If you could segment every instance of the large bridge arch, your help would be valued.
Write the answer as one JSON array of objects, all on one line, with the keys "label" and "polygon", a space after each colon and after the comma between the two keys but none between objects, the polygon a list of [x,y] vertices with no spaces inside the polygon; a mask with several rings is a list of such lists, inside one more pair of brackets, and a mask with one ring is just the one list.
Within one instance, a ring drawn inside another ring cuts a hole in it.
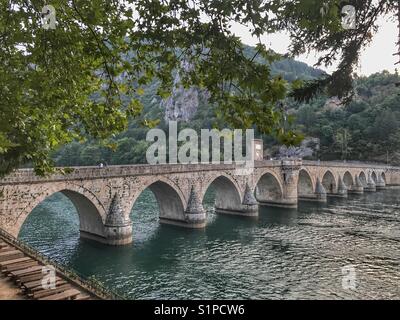
[{"label": "large bridge arch", "polygon": [[353,177],[349,171],[346,171],[343,176],[343,181],[348,190],[350,190],[352,189],[354,184],[354,180]]},{"label": "large bridge arch", "polygon": [[85,188],[71,183],[62,183],[58,182],[48,188],[45,189],[21,211],[11,231],[14,236],[17,237],[25,220],[36,207],[52,195],[59,192],[66,196],[73,204],[78,214],[80,225],[79,227],[82,234],[89,237],[94,236],[104,237],[104,222],[106,218],[106,210],[103,205],[92,192]]},{"label": "large bridge arch", "polygon": [[278,203],[282,200],[284,193],[283,187],[279,179],[273,171],[267,170],[262,173],[256,181],[255,186],[255,196],[258,202],[262,204],[274,203],[278,202]]},{"label": "large bridge arch", "polygon": [[312,176],[309,172],[309,171],[304,168],[301,168],[299,172],[297,187],[298,195],[299,198],[309,198],[314,196],[315,190],[315,185],[313,181]]},{"label": "large bridge arch", "polygon": [[331,170],[326,170],[322,177],[321,181],[327,193],[332,194],[336,193],[337,191],[337,182],[334,175]]},{"label": "large bridge arch", "polygon": [[185,210],[187,202],[183,193],[179,187],[173,182],[167,178],[163,177],[153,177],[155,178],[146,181],[146,183],[141,183],[139,188],[136,191],[130,202],[130,211],[124,214],[130,214],[137,200],[144,190],[149,189],[154,195],[156,199],[159,211],[159,218],[166,220],[177,221],[185,221]]},{"label": "large bridge arch", "polygon": [[229,211],[236,211],[240,209],[242,204],[242,197],[239,186],[235,180],[227,174],[223,173],[211,176],[204,185],[201,195],[201,201],[202,203],[207,192],[211,188],[215,188],[215,202],[214,204],[216,211],[224,212]]}]

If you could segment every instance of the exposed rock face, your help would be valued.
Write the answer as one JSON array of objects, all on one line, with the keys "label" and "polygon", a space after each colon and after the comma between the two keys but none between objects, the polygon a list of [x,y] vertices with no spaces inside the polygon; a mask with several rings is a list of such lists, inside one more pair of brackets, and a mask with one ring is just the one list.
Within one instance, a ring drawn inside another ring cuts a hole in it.
[{"label": "exposed rock face", "polygon": [[166,99],[161,101],[161,105],[165,110],[165,120],[170,121],[179,121],[177,120],[187,121],[193,118],[199,106],[199,94],[197,89],[195,88],[184,89],[181,85],[180,87],[174,89],[172,95]]},{"label": "exposed rock face", "polygon": [[[209,97],[208,93],[204,90],[200,90],[199,88],[193,87],[186,89],[181,85],[181,77],[178,71],[175,77],[174,82],[174,88],[170,97],[161,101],[161,107],[165,109],[165,121],[188,121],[192,119],[197,111],[199,107],[200,103],[206,103]],[[187,63],[183,63],[183,71],[190,71],[190,65]]]},{"label": "exposed rock face", "polygon": [[339,109],[343,107],[343,104],[341,100],[337,97],[332,97],[328,99],[327,100],[324,106],[324,110],[329,110],[333,111]]}]

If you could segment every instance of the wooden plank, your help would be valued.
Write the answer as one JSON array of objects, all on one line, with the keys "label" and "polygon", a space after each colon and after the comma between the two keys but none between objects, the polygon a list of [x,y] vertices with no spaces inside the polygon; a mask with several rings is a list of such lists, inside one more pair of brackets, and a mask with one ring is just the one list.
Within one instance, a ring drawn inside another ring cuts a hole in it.
[{"label": "wooden plank", "polygon": [[4,247],[0,249],[0,253],[13,251],[16,249],[12,247]]},{"label": "wooden plank", "polygon": [[22,252],[18,252],[14,253],[11,251],[10,252],[6,252],[4,253],[8,255],[0,256],[0,262],[11,260],[24,257],[23,253]]},{"label": "wooden plank", "polygon": [[[47,290],[42,287],[41,281],[40,279],[40,283],[34,287],[32,287],[28,289],[27,290],[27,291],[34,292],[42,290]],[[61,279],[57,279],[55,284],[57,285],[55,286],[60,286],[68,283],[65,280]]]},{"label": "wooden plank", "polygon": [[19,277],[23,275],[26,275],[34,273],[38,271],[38,270],[42,270],[43,266],[36,266],[28,268],[25,269],[12,272],[8,273],[13,277]]},{"label": "wooden plank", "polygon": [[[41,286],[42,280],[42,279],[32,281],[23,283],[21,286],[29,290],[29,289],[33,289],[39,286]],[[65,282],[62,278],[56,277],[56,284],[61,283],[61,281],[63,281]]]},{"label": "wooden plank", "polygon": [[32,294],[28,295],[29,296],[33,296],[34,299],[38,299],[49,296],[59,293],[61,293],[74,288],[69,284],[62,284],[64,285],[56,286],[54,289],[50,289],[37,291]]},{"label": "wooden plank", "polygon": [[28,282],[35,281],[33,280],[38,280],[43,278],[43,275],[42,270],[39,270],[29,275],[23,276],[17,279],[16,278],[16,282],[22,284]]},{"label": "wooden plank", "polygon": [[18,264],[5,267],[2,271],[5,272],[10,272],[25,269],[29,267],[37,266],[39,263],[36,261],[30,261],[26,262],[18,263]]},{"label": "wooden plank", "polygon": [[[41,292],[47,289],[43,289],[42,285],[39,285],[39,286],[32,288],[28,290],[27,288],[26,291],[32,293],[39,292],[39,291]],[[57,282],[56,280],[56,284],[57,288],[58,286],[67,285],[72,285],[70,284],[64,280],[58,280]]]},{"label": "wooden plank", "polygon": [[80,291],[76,289],[72,289],[53,295],[37,299],[40,300],[65,300],[72,299],[80,294]]},{"label": "wooden plank", "polygon": [[9,254],[22,253],[18,250],[15,250],[14,247],[12,251],[4,252],[0,252],[0,256],[2,257],[3,256],[11,255]]},{"label": "wooden plank", "polygon": [[28,261],[32,261],[34,260],[29,257],[22,257],[24,258],[20,258],[6,261],[0,262],[0,267],[3,267],[17,263]]}]

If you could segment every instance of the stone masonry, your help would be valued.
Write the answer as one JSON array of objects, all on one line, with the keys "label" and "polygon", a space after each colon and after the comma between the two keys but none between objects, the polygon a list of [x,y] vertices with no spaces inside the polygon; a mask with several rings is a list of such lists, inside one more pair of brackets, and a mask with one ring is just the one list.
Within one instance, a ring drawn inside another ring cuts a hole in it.
[{"label": "stone masonry", "polygon": [[23,223],[32,210],[45,199],[56,192],[61,192],[69,198],[75,206],[79,215],[81,235],[106,244],[119,245],[132,242],[132,225],[130,213],[136,200],[145,189],[149,188],[154,194],[159,206],[160,222],[192,228],[205,228],[206,213],[202,205],[204,195],[211,185],[216,189],[215,207],[217,212],[247,216],[257,216],[259,205],[286,207],[296,207],[299,200],[316,201],[326,201],[328,196],[346,197],[348,193],[359,193],[378,190],[391,185],[400,185],[400,168],[366,164],[337,162],[313,162],[287,159],[283,161],[256,161],[254,170],[245,175],[239,173],[237,164],[195,164],[110,166],[105,168],[89,167],[75,167],[72,173],[65,175],[58,174],[47,177],[36,177],[32,170],[25,169],[19,170],[0,180],[0,228],[17,237]]}]

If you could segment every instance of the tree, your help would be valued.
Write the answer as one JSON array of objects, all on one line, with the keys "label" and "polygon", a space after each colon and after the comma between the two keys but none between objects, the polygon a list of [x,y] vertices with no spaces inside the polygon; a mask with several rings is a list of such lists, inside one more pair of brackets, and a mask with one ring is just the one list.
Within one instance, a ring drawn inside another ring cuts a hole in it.
[{"label": "tree", "polygon": [[343,129],[339,131],[338,131],[335,136],[335,143],[337,147],[339,147],[340,152],[342,160],[344,160],[348,159],[348,155],[352,150],[350,146],[349,148],[349,141],[351,140],[351,136],[349,130],[347,129]]},{"label": "tree", "polygon": [[[183,86],[195,85],[208,90],[216,114],[235,128],[257,127],[260,133],[275,135],[282,142],[289,145],[297,144],[302,137],[287,125],[285,113],[278,105],[288,92],[299,101],[309,100],[321,91],[327,91],[329,96],[337,96],[348,101],[352,95],[354,66],[362,49],[370,42],[377,27],[377,19],[383,15],[396,14],[400,20],[398,0],[351,0],[346,2],[357,9],[357,29],[343,29],[341,11],[344,2],[340,0],[262,0],[258,1],[236,0],[53,0],[52,4],[56,11],[57,24],[55,29],[44,30],[40,12],[46,1],[34,0],[0,0],[0,176],[27,162],[33,162],[37,173],[42,174],[53,170],[49,155],[56,147],[74,140],[83,140],[87,136],[104,139],[125,129],[129,117],[137,117],[141,112],[142,106],[138,98],[143,92],[143,86],[155,79],[159,80],[158,94],[165,98],[172,90],[174,73],[180,72]],[[248,26],[252,34],[257,37],[267,32],[287,31],[291,37],[290,56],[296,56],[312,49],[322,53],[317,65],[329,65],[338,60],[338,69],[330,75],[309,82],[302,86],[296,80],[291,89],[283,78],[271,73],[270,63],[281,57],[269,50],[260,42],[254,55],[248,57],[240,40],[231,33],[230,28],[233,22]],[[145,119],[144,123],[151,126],[157,123],[156,119]]]},{"label": "tree", "polygon": [[[309,82],[305,85],[294,90],[293,95],[298,101],[310,101],[318,92],[327,91],[329,96],[337,96],[349,102],[353,96],[354,70],[357,65],[360,53],[371,41],[378,28],[378,19],[387,16],[394,16],[399,22],[399,38],[400,36],[400,2],[396,0],[327,0],[323,1],[317,0],[286,0],[284,1],[272,1],[281,8],[270,22],[275,28],[287,31],[291,37],[290,55],[295,56],[314,49],[321,54],[316,66],[324,65],[329,66],[336,62],[339,64],[337,70],[323,78]],[[356,28],[344,28],[342,24],[343,15],[340,13],[344,5],[352,5],[356,11]],[[400,39],[393,39],[393,43],[398,43],[400,52]]]},{"label": "tree", "polygon": [[[181,72],[183,86],[197,85],[208,90],[217,114],[235,127],[246,128],[256,126],[261,132],[273,134],[286,143],[295,144],[301,139],[294,131],[283,129],[285,120],[282,110],[276,107],[279,100],[285,97],[288,87],[287,82],[280,77],[271,75],[269,63],[280,57],[260,43],[254,56],[247,56],[239,39],[230,32],[232,21],[250,25],[253,35],[258,36],[267,31],[272,31],[267,16],[280,8],[265,1],[221,0],[120,0],[103,1],[99,0],[52,0],[56,15],[55,29],[46,29],[42,20],[42,9],[47,1],[33,0],[0,0],[0,176],[27,162],[32,162],[38,175],[53,171],[53,164],[49,157],[50,153],[59,146],[74,140],[81,141],[88,137],[105,139],[125,129],[129,117],[137,117],[143,109],[138,97],[144,92],[142,87],[155,79],[159,80],[158,94],[163,97],[168,95],[173,85],[173,74]],[[156,119],[149,119],[144,122],[151,126],[157,123]],[[44,10],[44,19],[48,17],[49,11]]]}]

